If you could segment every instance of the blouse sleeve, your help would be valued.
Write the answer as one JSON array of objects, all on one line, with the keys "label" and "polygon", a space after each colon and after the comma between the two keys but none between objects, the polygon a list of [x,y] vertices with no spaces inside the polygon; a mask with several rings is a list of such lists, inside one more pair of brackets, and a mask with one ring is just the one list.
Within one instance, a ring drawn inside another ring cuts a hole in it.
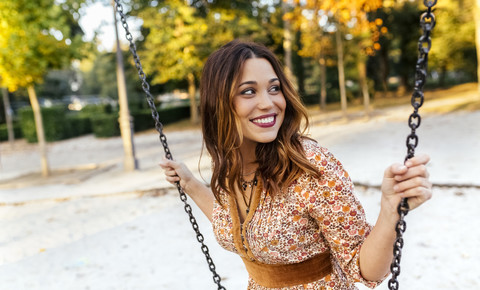
[{"label": "blouse sleeve", "polygon": [[377,286],[382,281],[368,281],[363,278],[360,272],[359,259],[360,249],[365,239],[371,231],[372,226],[367,223],[364,210],[362,206],[354,194],[354,186],[348,174],[344,169],[342,165],[328,150],[317,145],[307,156],[318,168],[321,175],[320,179],[312,178],[310,185],[309,206],[309,213],[317,222],[323,236],[330,247],[332,255],[338,263],[347,279],[354,282],[360,282],[368,287],[373,288]]}]

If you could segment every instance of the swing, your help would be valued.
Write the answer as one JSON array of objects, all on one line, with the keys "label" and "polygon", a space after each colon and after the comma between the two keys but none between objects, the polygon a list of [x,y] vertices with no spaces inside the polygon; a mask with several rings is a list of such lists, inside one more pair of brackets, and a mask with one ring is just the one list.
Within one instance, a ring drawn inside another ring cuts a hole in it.
[{"label": "swing", "polygon": [[[420,23],[423,33],[419,39],[418,44],[418,49],[419,53],[416,65],[414,91],[411,98],[411,104],[414,110],[407,120],[411,131],[406,140],[407,154],[405,158],[405,162],[414,156],[416,148],[418,144],[418,137],[415,130],[420,126],[421,118],[418,112],[419,108],[423,105],[424,99],[423,89],[427,76],[428,54],[431,47],[431,40],[430,35],[436,23],[432,10],[438,0],[424,0],[424,4],[428,10],[420,16]],[[158,113],[155,106],[154,99],[150,92],[150,87],[148,83],[140,61],[132,35],[129,30],[120,0],[114,0],[116,9],[119,15],[129,43],[129,48],[133,56],[137,71],[142,84],[142,88],[146,95],[146,99],[152,113],[152,117],[155,123],[155,127],[159,134],[159,138],[165,152],[165,158],[173,160],[167,141],[166,136],[163,132],[163,124],[160,122]],[[400,272],[401,251],[404,243],[403,238],[403,234],[406,229],[406,222],[403,220],[409,211],[407,199],[403,198],[398,206],[398,210],[400,217],[395,227],[396,233],[396,239],[394,243],[393,258],[390,268],[393,277],[388,282],[388,289],[399,289],[399,284],[397,280]],[[204,237],[201,233],[195,217],[193,215],[191,206],[187,203],[187,196],[181,187],[179,182],[176,183],[180,199],[184,204],[184,209],[188,216],[193,229],[213,276],[213,282],[218,285],[218,290],[227,289],[221,283],[221,279],[216,271],[216,267],[209,253],[209,249],[204,242]]]}]

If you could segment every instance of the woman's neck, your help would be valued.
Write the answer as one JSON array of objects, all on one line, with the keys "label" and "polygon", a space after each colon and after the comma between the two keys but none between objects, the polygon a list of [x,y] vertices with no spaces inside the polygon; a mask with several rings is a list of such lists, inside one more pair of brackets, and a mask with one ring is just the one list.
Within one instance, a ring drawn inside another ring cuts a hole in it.
[{"label": "woman's neck", "polygon": [[256,162],[256,157],[255,150],[258,143],[254,142],[244,142],[240,148],[240,152],[242,157],[242,166],[243,170],[242,175],[244,175],[249,176],[254,174],[258,166]]}]

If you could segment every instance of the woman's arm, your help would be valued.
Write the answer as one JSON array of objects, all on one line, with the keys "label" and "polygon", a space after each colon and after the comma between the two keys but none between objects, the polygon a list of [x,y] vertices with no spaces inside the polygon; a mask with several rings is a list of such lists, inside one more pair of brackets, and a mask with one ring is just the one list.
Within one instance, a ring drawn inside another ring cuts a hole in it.
[{"label": "woman's arm", "polygon": [[396,236],[395,227],[399,217],[397,210],[398,205],[403,197],[408,198],[409,208],[412,210],[431,198],[432,194],[432,186],[428,179],[429,175],[425,166],[429,160],[429,156],[425,155],[421,155],[408,160],[405,165],[395,164],[389,167],[385,172],[382,187],[382,194],[380,214],[374,227],[362,246],[360,253],[360,267],[362,276],[366,279],[372,281],[377,281],[385,277],[390,270],[390,265],[393,258],[393,246]]},{"label": "woman's arm", "polygon": [[180,182],[180,185],[183,189],[190,197],[202,211],[207,217],[212,222],[212,215],[214,200],[214,196],[211,190],[202,182],[193,176],[190,170],[182,163],[166,159],[165,159],[160,162],[160,166],[165,170],[166,180],[176,186],[176,182]]}]

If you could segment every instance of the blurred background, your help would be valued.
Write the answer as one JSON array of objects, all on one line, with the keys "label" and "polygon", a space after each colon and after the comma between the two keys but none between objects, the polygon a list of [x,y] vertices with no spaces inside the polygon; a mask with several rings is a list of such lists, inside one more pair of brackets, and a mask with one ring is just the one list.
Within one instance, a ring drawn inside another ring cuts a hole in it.
[{"label": "blurred background", "polygon": [[[229,41],[238,38],[260,42],[272,49],[281,60],[303,99],[311,110],[325,111],[341,109],[345,116],[348,108],[357,106],[368,115],[371,109],[401,102],[408,103],[413,84],[420,33],[419,18],[424,9],[423,1],[386,1],[374,0],[346,1],[286,0],[234,1],[126,0],[121,2],[137,49],[164,124],[184,119],[197,123],[198,82],[203,64],[210,53]],[[153,128],[150,115],[122,26],[117,22],[119,41],[117,45],[112,1],[72,0],[1,0],[0,5],[0,85],[3,97],[0,103],[0,141],[23,139],[30,143],[40,141],[40,148],[45,148],[45,143],[93,133],[97,137],[122,136],[127,148],[132,133]],[[443,88],[477,81],[480,21],[478,17],[478,0],[442,0],[435,7],[437,24],[434,30],[429,62],[427,90]],[[42,171],[48,176],[48,160],[43,158]],[[134,160],[126,164],[126,168],[136,168]]]}]

